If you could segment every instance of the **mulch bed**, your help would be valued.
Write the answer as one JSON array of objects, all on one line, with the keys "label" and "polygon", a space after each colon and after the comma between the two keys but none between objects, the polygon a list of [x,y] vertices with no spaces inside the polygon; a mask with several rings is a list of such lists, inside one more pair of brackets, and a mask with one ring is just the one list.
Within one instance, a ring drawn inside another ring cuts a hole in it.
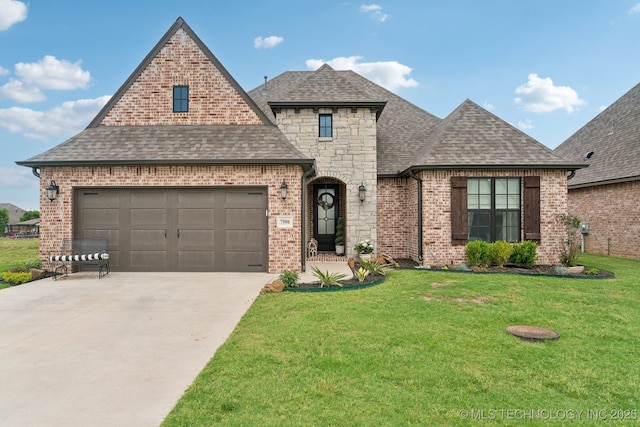
[{"label": "mulch bed", "polygon": [[[504,266],[492,266],[485,268],[478,268],[462,270],[449,267],[443,269],[444,266],[432,266],[427,270],[436,271],[445,271],[473,273],[499,273],[561,277],[588,278],[614,278],[615,274],[610,271],[599,269],[597,274],[586,274],[592,268],[586,265],[582,273],[574,274],[558,274],[553,265],[536,265],[530,269],[521,268],[513,265],[506,265]],[[354,277],[348,280],[341,280],[342,288],[356,287],[382,281],[385,276],[377,275],[368,275],[362,284]],[[418,267],[418,263],[410,259],[396,259],[396,268],[405,269],[412,269]],[[300,288],[305,289],[320,288],[320,282],[313,282],[309,283],[301,283]],[[356,270],[361,266],[356,262],[353,268]]]}]

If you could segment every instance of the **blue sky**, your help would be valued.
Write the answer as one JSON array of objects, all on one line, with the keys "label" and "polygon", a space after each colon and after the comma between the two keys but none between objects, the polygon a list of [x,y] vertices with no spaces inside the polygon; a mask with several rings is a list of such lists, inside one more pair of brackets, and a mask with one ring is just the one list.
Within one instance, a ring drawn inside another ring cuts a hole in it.
[{"label": "blue sky", "polygon": [[366,2],[281,0],[239,1],[182,0],[38,1],[0,0],[0,202],[12,203],[24,209],[39,209],[38,182],[29,169],[14,164],[55,146],[84,128],[180,15],[246,91],[262,84],[264,74],[271,78],[287,70],[310,70],[327,61],[336,69],[349,68],[382,85],[438,117],[444,118],[467,97],[553,149],[640,81],[640,0],[517,0],[406,0]]}]

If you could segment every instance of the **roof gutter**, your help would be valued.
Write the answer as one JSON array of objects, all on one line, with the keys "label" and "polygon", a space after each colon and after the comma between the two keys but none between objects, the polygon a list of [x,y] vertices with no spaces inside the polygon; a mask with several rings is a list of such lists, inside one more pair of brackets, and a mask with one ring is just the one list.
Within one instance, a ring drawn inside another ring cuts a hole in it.
[{"label": "roof gutter", "polygon": [[410,177],[417,181],[418,190],[417,191],[417,199],[418,221],[418,259],[421,263],[423,260],[423,218],[422,195],[422,186],[423,182],[422,179],[414,174],[413,170],[409,170]]},{"label": "roof gutter", "polygon": [[301,223],[301,271],[304,272],[306,271],[306,246],[305,241],[306,231],[305,208],[307,201],[306,179],[316,173],[315,160],[311,167],[311,168],[305,171],[301,178],[301,195],[302,193],[301,202],[301,217],[300,215]]}]

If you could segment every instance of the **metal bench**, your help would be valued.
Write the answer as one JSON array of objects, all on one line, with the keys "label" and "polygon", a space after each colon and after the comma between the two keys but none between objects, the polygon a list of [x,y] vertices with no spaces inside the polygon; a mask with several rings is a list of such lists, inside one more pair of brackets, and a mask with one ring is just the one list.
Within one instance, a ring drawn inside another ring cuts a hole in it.
[{"label": "metal bench", "polygon": [[99,279],[109,273],[110,269],[109,264],[109,255],[107,251],[108,239],[63,239],[60,254],[52,255],[50,252],[49,261],[55,265],[53,279],[56,280],[59,275],[67,276],[68,272],[67,264],[72,264],[94,265],[98,267]]}]

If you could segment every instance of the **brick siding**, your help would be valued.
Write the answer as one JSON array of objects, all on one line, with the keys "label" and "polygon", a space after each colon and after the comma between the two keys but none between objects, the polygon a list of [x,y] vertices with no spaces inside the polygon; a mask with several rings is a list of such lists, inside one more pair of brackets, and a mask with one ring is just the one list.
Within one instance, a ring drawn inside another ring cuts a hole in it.
[{"label": "brick siding", "polygon": [[596,186],[569,190],[568,202],[570,214],[589,224],[590,229],[585,238],[585,252],[599,254],[640,259],[640,180],[622,183]]},{"label": "brick siding", "polygon": [[[268,230],[268,269],[269,273],[278,273],[285,269],[299,271],[301,267],[301,244],[300,200],[301,196],[300,183],[302,172],[298,166],[159,166],[85,167],[42,167],[41,172],[40,188],[41,224],[40,254],[42,260],[46,260],[50,252],[58,252],[63,239],[73,237],[74,205],[74,188],[79,187],[203,187],[242,186],[268,186],[268,207],[269,211]],[[51,203],[47,198],[45,189],[51,180],[55,180],[60,187],[60,193],[57,199]],[[281,215],[294,217],[294,225],[291,229],[277,228],[277,218]],[[283,201],[280,196],[280,186],[284,180],[288,186],[288,198]]]},{"label": "brick siding", "polygon": [[[216,124],[262,124],[261,120],[224,76],[207,57],[183,29],[179,29],[171,38],[101,122],[99,126],[114,126]],[[189,113],[173,113],[173,85],[189,85]]]}]

